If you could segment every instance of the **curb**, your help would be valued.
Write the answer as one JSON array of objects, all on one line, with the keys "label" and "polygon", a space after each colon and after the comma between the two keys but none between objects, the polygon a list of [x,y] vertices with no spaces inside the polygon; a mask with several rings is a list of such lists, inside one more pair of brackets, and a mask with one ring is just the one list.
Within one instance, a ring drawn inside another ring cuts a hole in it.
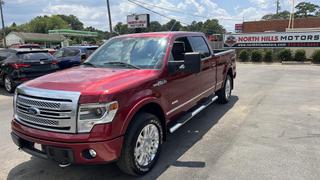
[{"label": "curb", "polygon": [[311,61],[300,62],[298,61],[282,61],[282,63],[280,64],[287,65],[311,65],[312,64]]}]

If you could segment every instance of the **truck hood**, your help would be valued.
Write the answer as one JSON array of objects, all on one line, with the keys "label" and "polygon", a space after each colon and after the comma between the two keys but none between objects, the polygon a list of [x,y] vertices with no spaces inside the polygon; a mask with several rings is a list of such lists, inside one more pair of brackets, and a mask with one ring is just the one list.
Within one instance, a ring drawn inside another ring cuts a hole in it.
[{"label": "truck hood", "polygon": [[77,67],[61,71],[47,75],[41,77],[27,82],[25,85],[37,88],[54,90],[73,91],[90,94],[91,93],[106,92],[110,92],[121,89],[125,87],[128,88],[131,86],[139,84],[147,81],[155,77],[159,72],[158,70],[119,69],[105,68],[78,67]]}]

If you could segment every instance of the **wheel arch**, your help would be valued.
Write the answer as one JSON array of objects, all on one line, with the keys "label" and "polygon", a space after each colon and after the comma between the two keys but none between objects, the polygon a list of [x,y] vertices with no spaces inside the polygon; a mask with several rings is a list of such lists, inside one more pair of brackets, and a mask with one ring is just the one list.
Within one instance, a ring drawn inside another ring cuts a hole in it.
[{"label": "wheel arch", "polygon": [[163,134],[163,138],[165,141],[166,135],[166,117],[164,111],[159,102],[155,99],[147,99],[142,101],[141,101],[137,104],[134,107],[130,112],[127,117],[125,121],[125,123],[121,130],[122,134],[125,134],[126,133],[128,128],[130,127],[133,122],[134,124],[134,119],[137,114],[141,112],[144,112],[152,114],[158,117],[162,126]]}]

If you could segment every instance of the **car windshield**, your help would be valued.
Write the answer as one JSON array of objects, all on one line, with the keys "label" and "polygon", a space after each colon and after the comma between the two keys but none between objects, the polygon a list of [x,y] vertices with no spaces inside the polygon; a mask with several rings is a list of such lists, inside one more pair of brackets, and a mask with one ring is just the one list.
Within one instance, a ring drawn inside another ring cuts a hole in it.
[{"label": "car windshield", "polygon": [[78,55],[80,52],[80,50],[79,49],[69,48],[64,48],[59,50],[54,54],[55,59],[56,58],[66,57],[70,57]]},{"label": "car windshield", "polygon": [[122,38],[115,38],[109,41],[100,48],[88,59],[85,63],[93,65],[96,67],[103,67],[124,68],[147,69],[157,69],[161,68],[163,61],[168,42],[167,38],[147,37],[135,38],[127,37]]},{"label": "car windshield", "polygon": [[41,60],[52,60],[52,56],[47,53],[34,53],[30,52],[32,53],[28,53],[18,54],[18,56],[19,58],[25,61]]}]

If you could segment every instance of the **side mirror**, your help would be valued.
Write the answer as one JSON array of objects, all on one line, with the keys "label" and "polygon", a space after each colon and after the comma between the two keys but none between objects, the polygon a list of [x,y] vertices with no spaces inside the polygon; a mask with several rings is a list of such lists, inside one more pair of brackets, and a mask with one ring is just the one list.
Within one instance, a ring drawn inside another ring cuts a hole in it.
[{"label": "side mirror", "polygon": [[185,53],[184,56],[184,61],[169,61],[168,67],[169,71],[170,74],[174,74],[179,72],[192,73],[199,73],[201,70],[201,57],[200,53],[196,52],[191,52],[193,53]]},{"label": "side mirror", "polygon": [[197,73],[201,72],[201,56],[199,52],[193,52],[191,53],[185,53],[185,68],[184,72],[193,73]]}]

